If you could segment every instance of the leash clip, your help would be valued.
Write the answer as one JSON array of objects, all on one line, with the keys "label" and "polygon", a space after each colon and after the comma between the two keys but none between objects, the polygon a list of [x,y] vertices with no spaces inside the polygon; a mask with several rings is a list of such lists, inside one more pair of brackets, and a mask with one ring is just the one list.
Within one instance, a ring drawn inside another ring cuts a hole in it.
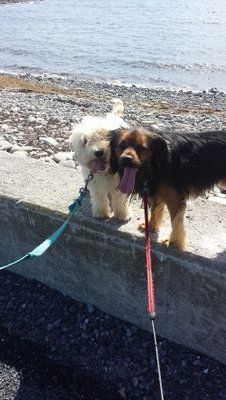
[{"label": "leash clip", "polygon": [[143,193],[147,194],[148,193],[148,189],[147,180],[146,182],[145,180],[144,185]]},{"label": "leash clip", "polygon": [[68,207],[70,212],[72,213],[76,210],[77,206],[77,205],[81,206],[82,200],[88,193],[88,185],[92,180],[94,177],[93,172],[92,174],[91,170],[86,180],[85,181],[85,186],[81,187],[79,190],[79,197],[75,199],[73,203]]},{"label": "leash clip", "polygon": [[86,180],[85,181],[85,186],[80,188],[79,193],[82,194],[87,194],[88,190],[88,186],[91,181],[93,180],[94,176],[94,175],[90,170],[90,172]]}]

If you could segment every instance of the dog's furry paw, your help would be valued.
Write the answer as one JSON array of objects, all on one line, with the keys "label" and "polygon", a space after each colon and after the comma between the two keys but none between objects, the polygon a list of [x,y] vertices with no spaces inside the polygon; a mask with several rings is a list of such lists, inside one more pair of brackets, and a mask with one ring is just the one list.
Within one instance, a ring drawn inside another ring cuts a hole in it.
[{"label": "dog's furry paw", "polygon": [[126,211],[118,211],[114,213],[114,217],[119,220],[124,221],[129,221],[131,219],[132,215],[130,211],[128,210],[124,210]]},{"label": "dog's furry paw", "polygon": [[[145,222],[142,223],[141,222],[138,226],[138,229],[142,232],[146,231],[145,230]],[[156,227],[151,227],[153,226],[149,224],[149,230],[153,233],[158,233],[159,231],[159,229],[154,228]]]},{"label": "dog's furry paw", "polygon": [[160,242],[161,244],[167,247],[170,245],[170,238],[168,237],[169,238],[162,239]]},{"label": "dog's furry paw", "polygon": [[176,248],[181,251],[185,251],[186,247],[185,243],[170,240],[170,237],[163,239],[160,243],[167,247],[171,246],[175,248]]},{"label": "dog's furry paw", "polygon": [[93,209],[92,214],[92,216],[95,218],[107,219],[110,218],[110,212],[109,212],[106,210],[96,210],[94,211]]},{"label": "dog's furry paw", "polygon": [[142,232],[146,231],[145,230],[145,223],[143,223],[145,222],[141,223],[138,225],[138,229]]}]

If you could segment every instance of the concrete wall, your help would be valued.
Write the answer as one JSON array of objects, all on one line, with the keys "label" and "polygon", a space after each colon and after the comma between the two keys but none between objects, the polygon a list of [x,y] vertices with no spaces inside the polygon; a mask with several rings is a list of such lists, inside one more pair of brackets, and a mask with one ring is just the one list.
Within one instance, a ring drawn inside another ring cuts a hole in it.
[{"label": "concrete wall", "polygon": [[[51,249],[40,258],[25,263],[10,270],[29,278],[34,278],[77,300],[93,304],[105,312],[135,324],[145,329],[150,329],[146,309],[146,279],[144,245],[144,238],[137,228],[137,224],[142,218],[142,210],[139,202],[133,204],[134,219],[125,225],[112,219],[103,221],[93,219],[90,212],[89,199],[87,199],[65,232]],[[171,249],[167,249],[157,243],[154,238],[152,247],[157,315],[156,322],[157,333],[164,337],[207,354],[225,363],[226,359],[226,228],[225,206],[201,199],[189,204],[186,221],[189,241],[188,253],[180,253]],[[67,213],[67,206],[77,194],[82,183],[81,172],[58,166],[48,166],[42,162],[19,158],[0,151],[0,265],[19,257],[31,250],[41,242],[61,224]],[[163,232],[168,229],[167,217]]]}]

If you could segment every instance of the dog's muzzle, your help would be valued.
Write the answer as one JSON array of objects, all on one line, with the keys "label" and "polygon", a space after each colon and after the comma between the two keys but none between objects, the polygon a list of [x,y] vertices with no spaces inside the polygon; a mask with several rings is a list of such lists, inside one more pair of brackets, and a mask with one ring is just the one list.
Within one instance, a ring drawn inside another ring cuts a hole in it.
[{"label": "dog's muzzle", "polygon": [[129,155],[125,155],[125,156],[120,157],[119,163],[121,168],[127,168],[125,167],[132,168],[137,168],[139,167],[139,163],[135,161],[133,157]]},{"label": "dog's muzzle", "polygon": [[103,172],[106,168],[106,160],[102,158],[96,158],[96,159],[92,161],[91,166],[91,170],[93,174],[94,172],[94,174],[99,172]]},{"label": "dog's muzzle", "polygon": [[100,158],[104,156],[104,150],[100,149],[99,149],[95,151],[94,154],[97,158]]}]

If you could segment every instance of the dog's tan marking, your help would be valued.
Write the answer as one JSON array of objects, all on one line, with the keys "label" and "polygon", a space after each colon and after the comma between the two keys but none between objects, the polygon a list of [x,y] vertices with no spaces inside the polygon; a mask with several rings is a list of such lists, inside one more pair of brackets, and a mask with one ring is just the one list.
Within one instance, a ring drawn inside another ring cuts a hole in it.
[{"label": "dog's tan marking", "polygon": [[149,225],[152,231],[154,232],[158,232],[161,224],[163,220],[163,216],[165,205],[165,204],[162,199],[158,196],[156,196],[153,200],[151,206],[151,215],[149,221]]},{"label": "dog's tan marking", "polygon": [[[160,227],[163,219],[163,215],[165,206],[165,204],[160,197],[156,196],[152,201],[150,209],[150,215],[148,225],[149,223],[149,227],[153,233],[158,233]],[[145,224],[144,222],[139,225],[139,230],[144,231],[145,229]]]},{"label": "dog's tan marking", "polygon": [[224,189],[226,190],[226,178],[225,180],[221,180],[219,183],[219,186]]},{"label": "dog's tan marking", "polygon": [[186,244],[186,237],[184,223],[184,217],[186,209],[186,199],[181,195],[173,188],[168,185],[162,184],[159,189],[159,193],[164,202],[167,206],[170,215],[172,228],[169,238],[162,243],[171,245],[181,250],[185,250]]}]

